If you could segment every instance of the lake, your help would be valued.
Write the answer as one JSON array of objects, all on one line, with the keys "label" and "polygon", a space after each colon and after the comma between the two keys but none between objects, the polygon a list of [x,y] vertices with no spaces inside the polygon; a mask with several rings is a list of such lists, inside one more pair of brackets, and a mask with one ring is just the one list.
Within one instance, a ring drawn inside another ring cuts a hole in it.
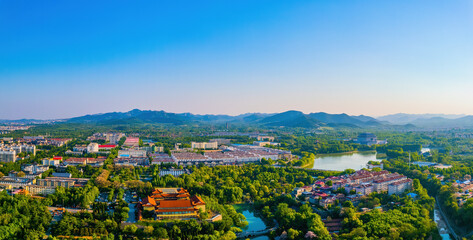
[{"label": "lake", "polygon": [[380,159],[376,159],[376,152],[354,152],[356,153],[342,154],[328,154],[319,156],[315,158],[314,162],[313,169],[330,170],[342,171],[348,169],[361,170],[359,169],[366,168],[368,162],[373,160],[376,161],[380,161]]},{"label": "lake", "polygon": [[[266,229],[266,225],[263,221],[263,220],[256,216],[255,216],[253,212],[249,210],[248,206],[244,204],[236,204],[238,205],[233,205],[237,211],[237,212],[242,213],[246,218],[246,220],[248,223],[247,227],[241,228],[244,231],[256,231]],[[249,239],[256,240],[269,240],[269,237],[265,236],[258,236],[260,237],[255,237]]]}]

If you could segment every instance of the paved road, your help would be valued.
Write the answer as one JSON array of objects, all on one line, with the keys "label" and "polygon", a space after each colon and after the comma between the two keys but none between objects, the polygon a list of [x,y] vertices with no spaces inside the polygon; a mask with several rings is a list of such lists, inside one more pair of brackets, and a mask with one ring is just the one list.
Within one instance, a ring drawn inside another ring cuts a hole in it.
[{"label": "paved road", "polygon": [[128,206],[130,210],[128,214],[129,214],[129,216],[126,222],[127,223],[134,223],[136,222],[135,209],[136,204],[134,203],[132,203],[132,196],[130,192],[125,192],[124,196],[125,200],[128,204]]},{"label": "paved road", "polygon": [[130,210],[129,213],[129,218],[127,220],[128,223],[134,223],[136,222],[135,215],[135,204],[133,203],[129,203],[128,206]]},{"label": "paved road", "polygon": [[[77,213],[81,211],[83,211],[83,209],[66,208],[65,208],[65,210],[71,213]],[[51,211],[57,210],[60,207],[48,207],[48,210]],[[91,213],[94,212],[90,209],[85,210]]]},{"label": "paved road", "polygon": [[440,213],[442,218],[446,224],[448,231],[453,237],[455,239],[461,239],[463,238],[459,237],[451,226],[448,218],[444,213],[441,207],[440,206],[439,202],[437,197],[435,197],[436,202],[436,206]]}]

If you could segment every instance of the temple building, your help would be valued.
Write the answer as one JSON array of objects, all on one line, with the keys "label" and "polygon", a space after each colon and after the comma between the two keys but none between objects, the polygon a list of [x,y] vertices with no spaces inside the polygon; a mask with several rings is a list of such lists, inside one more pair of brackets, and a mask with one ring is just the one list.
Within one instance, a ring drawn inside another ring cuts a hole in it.
[{"label": "temple building", "polygon": [[173,189],[155,189],[150,196],[143,198],[139,205],[142,207],[143,211],[149,211],[154,212],[155,219],[185,219],[198,218],[199,214],[199,210],[205,211],[205,203],[200,197],[196,196],[190,196],[187,190],[181,188]]}]

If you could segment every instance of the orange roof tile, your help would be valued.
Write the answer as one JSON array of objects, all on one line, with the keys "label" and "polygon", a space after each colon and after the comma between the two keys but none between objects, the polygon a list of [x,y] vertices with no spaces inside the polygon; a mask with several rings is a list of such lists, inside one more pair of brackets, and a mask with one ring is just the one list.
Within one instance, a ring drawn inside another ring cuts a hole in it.
[{"label": "orange roof tile", "polygon": [[193,195],[191,199],[193,203],[193,204],[198,205],[205,205],[205,202],[198,196],[194,195],[194,197]]},{"label": "orange roof tile", "polygon": [[149,197],[144,198],[141,203],[141,205],[146,206],[155,206],[157,205],[155,199],[151,197],[147,196]]},{"label": "orange roof tile", "polygon": [[161,200],[159,204],[159,209],[168,208],[189,208],[194,207],[194,206],[190,200]]}]

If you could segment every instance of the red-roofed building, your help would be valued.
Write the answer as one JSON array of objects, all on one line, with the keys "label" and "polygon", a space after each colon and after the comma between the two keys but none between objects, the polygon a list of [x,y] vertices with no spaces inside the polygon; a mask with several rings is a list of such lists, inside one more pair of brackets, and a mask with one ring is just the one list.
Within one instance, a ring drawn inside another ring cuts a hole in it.
[{"label": "red-roofed building", "polygon": [[198,196],[190,196],[187,190],[181,188],[173,190],[175,191],[171,192],[167,191],[165,192],[160,189],[156,189],[152,193],[152,195],[142,199],[139,205],[145,211],[154,211],[155,217],[157,219],[178,219],[197,218],[200,210],[205,211],[205,202]]},{"label": "red-roofed building", "polygon": [[157,205],[155,199],[149,196],[148,196],[141,200],[141,205],[145,211],[153,211]]},{"label": "red-roofed building", "polygon": [[138,147],[139,145],[139,138],[135,137],[127,137],[124,143],[124,146],[134,147]]},{"label": "red-roofed building", "polygon": [[116,148],[117,145],[112,144],[109,144],[105,145],[99,145],[99,150],[110,150],[114,148]]}]

